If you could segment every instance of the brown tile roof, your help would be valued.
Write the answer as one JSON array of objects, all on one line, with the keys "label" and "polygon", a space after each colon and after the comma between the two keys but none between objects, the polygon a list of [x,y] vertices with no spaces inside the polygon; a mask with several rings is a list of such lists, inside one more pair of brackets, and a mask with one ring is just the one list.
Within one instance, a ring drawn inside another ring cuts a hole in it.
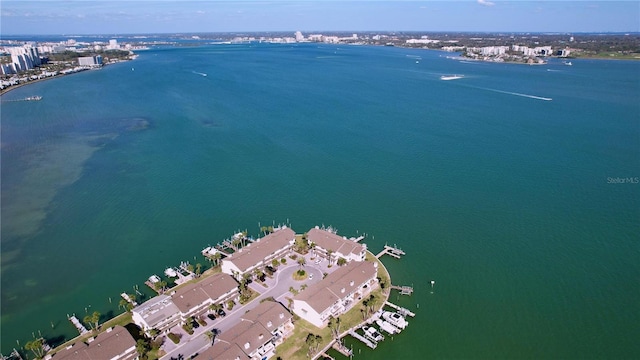
[{"label": "brown tile roof", "polygon": [[76,343],[69,349],[65,349],[58,352],[53,358],[55,360],[74,360],[78,359],[89,360],[93,360],[112,359],[133,347],[134,351],[129,353],[124,359],[133,359],[138,355],[135,351],[136,342],[126,328],[119,326],[115,326],[112,330],[103,332],[97,335],[95,339],[87,345],[81,342]]},{"label": "brown tile roof", "polygon": [[233,360],[237,359],[244,360],[249,360],[250,358],[234,343],[229,343],[222,341],[216,341],[214,345],[198,355],[193,360]]},{"label": "brown tile roof", "polygon": [[242,319],[258,322],[272,333],[276,329],[290,320],[292,316],[284,306],[278,302],[264,301],[255,308],[245,314]]},{"label": "brown tile roof", "polygon": [[328,231],[317,228],[313,228],[307,232],[307,240],[314,243],[319,247],[327,250],[331,250],[335,253],[339,252],[345,255],[351,254],[357,255],[361,254],[365,249],[364,246],[354,241],[346,239],[340,236]]},{"label": "brown tile roof", "polygon": [[227,274],[216,274],[206,278],[199,282],[195,283],[191,283],[179,288],[171,297],[173,302],[182,313],[186,313],[191,309],[203,303],[209,299],[215,300],[224,294],[238,287],[238,283],[233,278],[233,277]]},{"label": "brown tile roof", "polygon": [[[98,335],[93,342],[89,343],[87,352],[89,355],[90,359],[111,359],[118,355],[123,353],[132,347],[136,347],[136,342],[126,328],[119,326],[115,326],[110,332],[103,332]],[[134,356],[126,358],[132,358],[138,355],[134,350]]]},{"label": "brown tile roof", "polygon": [[377,270],[373,262],[367,261],[360,262],[352,261],[326,276],[322,281],[312,285],[294,297],[294,300],[304,301],[312,307],[316,312],[321,313],[337,301],[345,297],[369,279],[376,276]]},{"label": "brown tile roof", "polygon": [[57,352],[52,359],[57,360],[83,360],[88,359],[88,354],[86,353],[87,347],[86,343],[80,342],[75,342],[70,348],[66,348]]},{"label": "brown tile roof", "polygon": [[291,240],[295,239],[295,232],[289,228],[283,228],[262,238],[257,241],[250,244],[223,260],[232,262],[235,266],[243,272],[252,266],[258,263],[279,250],[287,246]]},{"label": "brown tile roof", "polygon": [[235,343],[244,353],[248,355],[255,351],[260,347],[272,339],[272,335],[271,332],[259,323],[247,320],[242,320],[230,329],[223,332],[219,337],[220,340],[228,343]]}]

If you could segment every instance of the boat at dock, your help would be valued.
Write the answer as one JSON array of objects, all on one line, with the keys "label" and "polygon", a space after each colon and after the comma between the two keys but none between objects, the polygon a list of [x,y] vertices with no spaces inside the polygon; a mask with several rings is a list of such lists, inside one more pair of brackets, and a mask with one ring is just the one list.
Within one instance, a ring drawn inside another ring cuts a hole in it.
[{"label": "boat at dock", "polygon": [[385,311],[382,315],[384,320],[388,322],[392,325],[400,329],[405,329],[408,324],[408,323],[404,318],[404,317],[397,313],[394,313]]},{"label": "boat at dock", "polygon": [[376,320],[376,323],[382,331],[384,331],[391,335],[397,334],[400,333],[400,330],[387,321],[381,319],[377,319],[379,320]]},{"label": "boat at dock", "polygon": [[164,273],[167,277],[171,277],[171,278],[179,276],[178,275],[174,268],[168,267],[164,272]]},{"label": "boat at dock", "polygon": [[365,327],[363,327],[365,337],[366,337],[370,340],[377,342],[383,341],[384,340],[384,336],[380,333],[377,330],[377,329],[372,326],[367,327],[366,325]]},{"label": "boat at dock", "polygon": [[132,299],[131,298],[127,293],[121,293],[121,297],[126,301],[132,304],[133,306],[137,306],[139,304]]},{"label": "boat at dock", "polygon": [[148,278],[148,281],[153,284],[157,283],[161,281],[160,277],[154,274]]}]

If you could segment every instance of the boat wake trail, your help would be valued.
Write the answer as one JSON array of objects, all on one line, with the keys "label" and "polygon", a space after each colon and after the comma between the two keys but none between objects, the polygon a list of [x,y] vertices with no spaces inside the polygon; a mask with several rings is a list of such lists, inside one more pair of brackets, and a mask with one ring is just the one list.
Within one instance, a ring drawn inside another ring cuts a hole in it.
[{"label": "boat wake trail", "polygon": [[481,87],[474,87],[474,88],[491,91],[494,92],[506,94],[523,97],[540,100],[547,101],[551,101],[554,99],[550,98],[544,97],[527,94],[518,93],[516,92],[512,92],[494,89]]}]

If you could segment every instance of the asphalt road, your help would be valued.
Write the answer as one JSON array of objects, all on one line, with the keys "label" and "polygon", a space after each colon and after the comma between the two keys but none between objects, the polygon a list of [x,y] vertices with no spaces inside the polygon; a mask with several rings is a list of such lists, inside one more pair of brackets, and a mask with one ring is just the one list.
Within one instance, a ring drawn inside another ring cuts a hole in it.
[{"label": "asphalt road", "polygon": [[[324,272],[330,272],[336,268],[331,269],[327,268],[327,261],[323,260],[319,265],[310,260],[310,256],[307,254],[307,264],[303,267],[309,274],[313,274],[313,279],[308,278],[302,281],[297,281],[293,279],[293,273],[299,269],[299,264],[281,265],[272,280],[268,278],[265,282],[268,286],[268,289],[259,283],[253,282],[249,285],[251,289],[260,293],[260,296],[249,303],[242,306],[236,305],[232,311],[227,311],[227,315],[222,318],[218,318],[212,322],[207,317],[208,325],[196,328],[192,336],[182,332],[182,338],[179,344],[175,344],[167,338],[162,348],[167,352],[160,360],[169,360],[173,358],[177,359],[180,354],[185,360],[194,354],[199,353],[207,349],[211,345],[211,341],[206,337],[205,332],[215,328],[222,333],[236,325],[244,314],[248,311],[253,309],[259,305],[261,300],[270,297],[274,298],[286,307],[287,303],[286,297],[294,297],[289,291],[291,286],[298,290],[302,284],[310,285],[320,281]],[[182,331],[181,327],[177,327]]]}]

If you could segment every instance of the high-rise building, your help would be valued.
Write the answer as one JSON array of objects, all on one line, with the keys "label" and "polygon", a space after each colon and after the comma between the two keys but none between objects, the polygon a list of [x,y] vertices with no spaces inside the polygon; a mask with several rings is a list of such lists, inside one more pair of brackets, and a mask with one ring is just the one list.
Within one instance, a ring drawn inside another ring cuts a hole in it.
[{"label": "high-rise building", "polygon": [[304,41],[304,37],[300,31],[296,31],[295,34],[295,38],[297,42],[299,42]]},{"label": "high-rise building", "polygon": [[14,67],[16,72],[26,71],[32,69],[36,66],[41,65],[41,61],[39,55],[38,49],[28,44],[21,47],[10,47],[6,49],[11,53],[12,63]]}]

